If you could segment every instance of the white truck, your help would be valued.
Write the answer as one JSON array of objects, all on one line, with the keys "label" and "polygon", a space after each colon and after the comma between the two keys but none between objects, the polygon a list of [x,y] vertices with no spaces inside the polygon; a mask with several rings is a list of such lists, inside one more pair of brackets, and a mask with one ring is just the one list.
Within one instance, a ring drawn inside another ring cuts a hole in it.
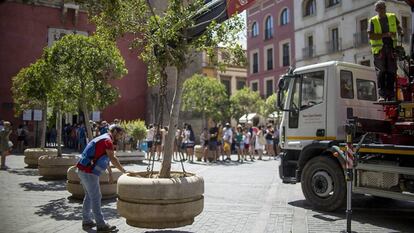
[{"label": "white truck", "polygon": [[282,77],[279,82],[278,101],[279,107],[283,112],[280,128],[281,163],[279,169],[280,177],[284,183],[296,183],[301,182],[302,190],[306,199],[317,209],[327,211],[332,211],[343,206],[346,199],[346,183],[343,163],[335,156],[331,146],[344,146],[346,135],[344,126],[351,120],[356,122],[358,129],[364,131],[355,135],[355,143],[364,132],[376,132],[363,143],[357,157],[353,172],[353,192],[394,199],[414,201],[414,102],[397,103],[399,116],[403,116],[404,121],[396,121],[386,120],[387,115],[383,105],[377,103],[377,91],[376,76],[374,68],[344,62],[332,61],[295,69]]}]

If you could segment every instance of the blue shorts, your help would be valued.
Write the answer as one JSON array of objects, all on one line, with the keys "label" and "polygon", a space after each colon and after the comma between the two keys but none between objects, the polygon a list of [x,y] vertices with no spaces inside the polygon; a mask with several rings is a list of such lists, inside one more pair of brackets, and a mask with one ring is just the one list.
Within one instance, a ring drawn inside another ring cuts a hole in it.
[{"label": "blue shorts", "polygon": [[266,140],[266,143],[269,145],[273,145],[273,140]]}]

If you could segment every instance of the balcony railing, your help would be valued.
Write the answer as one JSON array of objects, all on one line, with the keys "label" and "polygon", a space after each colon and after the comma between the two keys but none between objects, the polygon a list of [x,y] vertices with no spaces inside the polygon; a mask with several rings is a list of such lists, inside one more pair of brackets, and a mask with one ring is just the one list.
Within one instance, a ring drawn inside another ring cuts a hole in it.
[{"label": "balcony railing", "polygon": [[358,47],[367,46],[368,44],[369,39],[368,38],[368,33],[364,31],[362,31],[354,34],[354,47]]},{"label": "balcony railing", "polygon": [[310,47],[306,47],[302,49],[303,59],[309,59],[313,57],[314,57],[315,53],[314,55],[315,50],[315,46],[308,46]]},{"label": "balcony railing", "polygon": [[339,40],[334,40],[326,42],[327,50],[328,53],[333,53],[337,52],[341,50],[341,38],[337,39]]}]

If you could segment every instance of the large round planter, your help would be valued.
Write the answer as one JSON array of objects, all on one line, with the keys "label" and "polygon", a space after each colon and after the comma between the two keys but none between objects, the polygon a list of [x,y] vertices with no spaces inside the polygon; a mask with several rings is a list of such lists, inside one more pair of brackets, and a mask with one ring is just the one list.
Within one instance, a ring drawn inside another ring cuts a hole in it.
[{"label": "large round planter", "polygon": [[141,151],[136,150],[134,151],[116,151],[116,156],[121,164],[134,163],[140,163],[144,160],[145,156],[145,153]]},{"label": "large round planter", "polygon": [[53,156],[57,156],[57,149],[53,148],[43,148],[45,149],[39,148],[29,148],[24,151],[24,155],[25,155],[24,161],[28,166],[30,168],[37,168],[38,166],[38,161],[39,157],[46,155]]},{"label": "large round planter", "polygon": [[201,161],[203,156],[203,147],[200,145],[196,145],[194,148],[194,152],[197,159],[197,161]]},{"label": "large round planter", "polygon": [[47,155],[45,155],[40,157],[39,158],[38,162],[39,166],[39,174],[45,178],[48,179],[55,179],[66,178],[68,169],[72,166],[75,165],[78,160],[78,157],[74,155],[62,155],[62,157],[53,156]]},{"label": "large round planter", "polygon": [[[194,218],[202,212],[204,204],[204,182],[202,177],[187,173],[187,177],[173,178],[146,178],[146,172],[142,172],[132,175],[123,174],[118,180],[118,196],[117,209],[119,214],[126,218],[127,224],[135,227],[163,229],[166,228],[174,228],[192,224],[194,222]],[[172,174],[177,174],[180,172],[172,172]]]},{"label": "large round planter", "polygon": [[[117,193],[117,186],[116,182],[122,174],[122,172],[115,168],[112,168],[112,172],[114,183],[110,184],[108,181],[108,172],[107,170],[99,176],[100,185],[100,189],[102,194],[102,199],[108,199],[116,197]],[[71,193],[73,198],[78,199],[83,199],[85,194],[79,177],[76,171],[76,167],[72,165],[67,171],[67,190]]]}]

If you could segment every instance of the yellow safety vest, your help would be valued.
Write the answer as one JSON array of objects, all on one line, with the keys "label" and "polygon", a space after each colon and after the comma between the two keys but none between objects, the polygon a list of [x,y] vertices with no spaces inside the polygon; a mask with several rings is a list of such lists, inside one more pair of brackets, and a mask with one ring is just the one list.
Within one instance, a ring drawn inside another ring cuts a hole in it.
[{"label": "yellow safety vest", "polygon": [[[394,13],[386,13],[387,19],[388,20],[389,32],[397,33],[397,21],[396,17]],[[382,48],[383,44],[383,43],[382,39],[376,40],[370,39],[371,49],[373,54],[378,54]],[[378,14],[370,19],[370,24],[372,21],[374,28],[374,33],[377,34],[382,34],[382,30]],[[393,47],[395,48],[397,44],[396,34],[392,37],[393,43]]]}]

